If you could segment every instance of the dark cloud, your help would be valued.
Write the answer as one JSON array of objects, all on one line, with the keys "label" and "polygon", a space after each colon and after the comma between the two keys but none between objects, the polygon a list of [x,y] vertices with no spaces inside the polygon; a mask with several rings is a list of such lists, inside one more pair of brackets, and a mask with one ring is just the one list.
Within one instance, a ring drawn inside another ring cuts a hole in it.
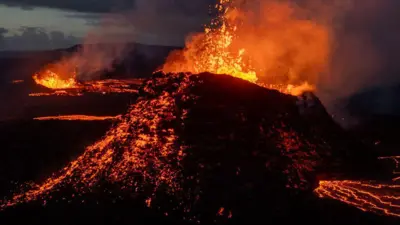
[{"label": "dark cloud", "polygon": [[203,25],[209,22],[210,18],[209,13],[209,5],[210,1],[200,0],[191,1],[183,0],[177,0],[173,1],[169,0],[137,0],[135,9],[121,14],[117,20],[113,19],[100,21],[107,23],[114,23],[119,21],[123,21],[121,24],[127,23],[131,27],[136,30],[136,33],[145,34],[152,40],[151,42],[174,45],[178,44],[182,45],[186,36],[191,33],[199,31],[203,29]]},{"label": "dark cloud", "polygon": [[38,27],[21,27],[19,30],[19,34],[7,35],[8,30],[0,27],[0,50],[41,50],[62,48],[69,47],[80,42],[79,38],[72,36],[66,36],[63,32],[59,31],[53,31],[49,32],[42,28]]},{"label": "dark cloud", "polygon": [[[22,7],[27,9],[34,7],[45,7],[76,11],[81,12],[104,13],[116,11],[121,11],[134,8],[136,4],[137,0],[58,0],[60,1],[52,0],[0,0],[0,4],[4,4],[10,6],[17,6]],[[196,7],[199,3],[204,4],[209,4],[215,2],[215,0],[180,0],[176,1],[172,0],[163,0],[158,2],[164,2],[170,5],[174,5],[175,8],[186,12],[189,16],[197,13]]]},{"label": "dark cloud", "polygon": [[90,13],[76,12],[67,14],[66,17],[71,18],[77,18],[84,19],[88,25],[96,27],[96,31],[107,34],[110,39],[117,39],[121,42],[121,37],[112,33],[115,29],[124,30],[125,37],[122,39],[133,41],[152,44],[173,45],[183,45],[185,37],[190,33],[199,31],[203,29],[203,25],[208,23],[210,19],[210,4],[215,3],[217,0],[193,0],[189,1],[185,0],[135,0],[135,7],[132,9],[127,9],[111,13]]},{"label": "dark cloud", "polygon": [[34,7],[44,7],[61,9],[68,10],[86,12],[108,12],[121,9],[132,8],[134,4],[134,0],[61,0],[57,1],[51,0],[0,0],[0,4],[4,4],[10,6],[17,6],[22,7],[27,9]]},{"label": "dark cloud", "polygon": [[9,30],[5,28],[0,27],[0,37],[7,33],[8,33]]}]

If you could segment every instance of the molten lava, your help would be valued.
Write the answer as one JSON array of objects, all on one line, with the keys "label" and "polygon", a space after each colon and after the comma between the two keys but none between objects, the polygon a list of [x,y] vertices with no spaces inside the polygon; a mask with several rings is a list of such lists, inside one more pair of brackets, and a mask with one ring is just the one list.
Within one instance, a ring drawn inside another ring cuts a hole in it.
[{"label": "molten lava", "polygon": [[79,83],[75,80],[75,76],[71,77],[72,78],[63,79],[56,73],[48,69],[49,70],[44,70],[43,72],[36,74],[33,77],[34,81],[38,84],[51,89],[66,89],[75,88],[79,87]]},{"label": "molten lava", "polygon": [[[35,83],[53,90],[53,93],[32,93],[28,96],[79,96],[86,92],[93,92],[106,94],[107,93],[137,93],[137,87],[144,81],[140,79],[133,79],[117,80],[113,79],[99,80],[92,80],[78,81],[77,68],[75,68],[74,63],[78,64],[82,66],[83,62],[78,63],[80,57],[74,56],[70,58],[64,58],[56,63],[47,65],[44,69],[33,75],[33,79]],[[78,77],[84,76],[83,74]]]},{"label": "molten lava", "polygon": [[314,90],[319,74],[326,71],[329,60],[330,50],[330,29],[315,18],[307,19],[296,14],[301,14],[301,10],[285,1],[279,2],[263,1],[259,7],[260,12],[253,12],[245,8],[245,4],[238,7],[235,1],[227,0],[220,0],[216,7],[220,14],[218,18],[213,20],[210,26],[205,29],[204,33],[194,34],[187,42],[184,50],[171,53],[162,69],[166,72],[178,72],[185,71],[194,73],[209,72],[217,74],[226,74],[256,83],[266,87],[276,89],[282,92],[297,95],[305,91]]},{"label": "molten lava", "polygon": [[371,181],[350,181],[346,180],[344,181],[320,181],[319,186],[315,191],[319,197],[327,197],[338,200],[358,208],[364,211],[368,211],[387,215],[400,217],[400,184],[390,184],[378,183]]},{"label": "molten lava", "polygon": [[[74,78],[70,78],[68,81],[60,79],[60,76],[53,72],[47,69],[45,73],[35,74],[33,78],[37,84],[41,85],[53,90],[53,92],[32,93],[28,95],[32,97],[45,96],[82,96],[84,92],[95,93],[100,93],[104,94],[111,93],[137,93],[137,87],[144,81],[141,79],[135,79],[117,80],[113,79],[99,80],[87,81],[78,83]],[[41,77],[40,79],[37,77]]]},{"label": "molten lava", "polygon": [[378,159],[391,160],[395,163],[395,169],[393,173],[395,177],[392,179],[393,183],[385,183],[374,181],[352,181],[348,180],[340,181],[320,181],[319,186],[314,192],[321,198],[331,198],[356,207],[364,211],[368,211],[386,215],[400,217],[400,184],[395,183],[400,180],[400,170],[400,156],[389,156],[387,157],[381,157]]},{"label": "molten lava", "polygon": [[39,117],[35,117],[34,120],[44,121],[49,120],[58,120],[77,121],[75,120],[82,121],[94,121],[113,120],[117,120],[121,117],[119,116],[99,116],[81,115],[61,115],[57,116],[51,116]]}]

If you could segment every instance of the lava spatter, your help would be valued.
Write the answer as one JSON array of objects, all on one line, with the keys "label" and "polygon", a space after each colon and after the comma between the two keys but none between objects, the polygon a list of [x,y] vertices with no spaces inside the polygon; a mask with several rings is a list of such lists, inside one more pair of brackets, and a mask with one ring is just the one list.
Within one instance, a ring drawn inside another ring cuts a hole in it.
[{"label": "lava spatter", "polygon": [[[320,74],[326,71],[331,52],[330,37],[330,27],[317,19],[305,15],[299,16],[305,12],[289,1],[250,1],[218,0],[215,6],[218,16],[212,20],[210,24],[206,25],[204,31],[192,35],[187,39],[183,50],[173,51],[168,57],[162,69],[165,72],[186,72],[197,73],[208,72],[216,74],[226,74],[239,78],[289,94],[298,95],[305,91],[315,90],[317,81]],[[257,10],[245,8],[253,3],[257,3]]]},{"label": "lava spatter", "polygon": [[29,185],[27,190],[15,195],[9,200],[3,201],[1,208],[12,206],[19,203],[32,201],[44,198],[52,192],[64,186],[73,186],[80,193],[84,187],[89,188],[96,184],[101,179],[106,179],[110,182],[120,182],[131,185],[131,174],[140,173],[149,186],[153,186],[155,191],[160,185],[165,185],[172,191],[178,189],[179,159],[184,156],[184,147],[178,143],[172,125],[183,118],[185,113],[181,111],[181,117],[177,117],[175,104],[176,98],[183,98],[182,92],[188,85],[176,83],[170,91],[163,91],[153,98],[140,100],[131,107],[128,114],[122,116],[121,121],[114,126],[103,138],[87,148],[83,154],[60,171],[41,184]]}]

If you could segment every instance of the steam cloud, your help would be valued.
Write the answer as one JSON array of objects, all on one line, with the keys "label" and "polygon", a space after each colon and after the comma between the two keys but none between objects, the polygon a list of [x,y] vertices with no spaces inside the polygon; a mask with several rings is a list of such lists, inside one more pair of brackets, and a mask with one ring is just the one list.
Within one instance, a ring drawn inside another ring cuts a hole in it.
[{"label": "steam cloud", "polygon": [[[400,8],[400,2],[393,0],[384,1],[374,0],[290,0],[286,1],[270,0],[240,0],[235,3],[249,8],[244,9],[247,22],[252,24],[251,30],[245,30],[240,34],[243,39],[242,45],[251,52],[251,54],[261,55],[258,67],[267,67],[268,63],[273,63],[277,59],[268,57],[267,52],[279,50],[292,55],[284,63],[295,69],[305,71],[304,77],[299,79],[307,79],[312,83],[316,83],[318,93],[328,105],[336,99],[343,98],[372,87],[383,86],[400,81],[400,76],[396,76],[400,69],[397,65],[397,59],[399,55],[400,41],[400,32],[395,24],[400,18],[395,9]],[[277,44],[280,40],[285,48],[275,49],[267,48],[271,40]],[[272,7],[283,2],[289,2],[285,7]],[[280,22],[266,23],[262,21],[273,20]],[[307,71],[307,62],[313,63]],[[324,48],[329,41],[329,50]],[[314,71],[322,71],[317,75]],[[257,33],[256,37],[250,33]],[[329,58],[323,59],[327,54]],[[329,40],[326,36],[328,31]]]},{"label": "steam cloud", "polygon": [[[385,88],[400,83],[400,68],[397,61],[400,55],[400,30],[396,24],[400,17],[396,9],[400,8],[400,2],[393,0],[382,1],[377,0],[288,0],[292,3],[296,3],[294,18],[308,19],[312,22],[323,25],[330,31],[330,51],[326,69],[314,76],[308,77],[312,82],[316,82],[317,94],[321,99],[326,107],[334,114],[339,114],[345,112],[343,103],[340,101],[358,93],[373,88],[380,87]],[[323,44],[315,39],[315,30],[306,37],[316,49],[304,46],[295,50],[302,51],[304,55],[297,53],[301,58],[306,59],[312,56],[318,56],[315,52],[323,49]],[[255,6],[247,11],[255,11],[266,2],[283,2],[276,0],[254,0]],[[383,95],[380,101],[391,102],[396,96]],[[321,60],[319,64],[313,64],[313,68],[324,65]],[[292,40],[287,46],[292,46],[297,40]],[[299,37],[299,32],[292,36]]]},{"label": "steam cloud", "polygon": [[111,13],[105,14],[98,18],[95,16],[87,16],[88,22],[95,26],[84,39],[83,47],[73,54],[66,57],[52,67],[62,78],[69,78],[70,74],[77,72],[78,79],[83,80],[89,80],[96,79],[103,72],[113,70],[115,64],[124,59],[131,50],[131,43],[138,42],[148,44],[169,45],[176,46],[182,45],[184,38],[188,33],[201,30],[203,24],[207,23],[209,19],[208,10],[209,4],[214,1],[192,1],[180,0],[176,1],[154,0],[136,0],[133,8]]},{"label": "steam cloud", "polygon": [[[333,15],[331,22],[334,33],[334,41],[332,45],[332,52],[330,66],[328,73],[322,74],[320,76],[318,87],[318,95],[331,112],[337,114],[345,112],[343,103],[339,103],[341,99],[345,99],[352,95],[366,90],[372,88],[380,87],[384,88],[399,82],[400,78],[399,74],[400,70],[397,61],[399,57],[400,39],[399,29],[394,22],[400,19],[399,15],[396,11],[400,6],[400,2],[393,0],[384,1],[374,0],[349,0],[345,6],[338,7],[332,5],[326,8],[330,15]],[[397,97],[385,95],[380,101],[392,101],[389,99]],[[340,115],[346,117],[349,115]]]}]

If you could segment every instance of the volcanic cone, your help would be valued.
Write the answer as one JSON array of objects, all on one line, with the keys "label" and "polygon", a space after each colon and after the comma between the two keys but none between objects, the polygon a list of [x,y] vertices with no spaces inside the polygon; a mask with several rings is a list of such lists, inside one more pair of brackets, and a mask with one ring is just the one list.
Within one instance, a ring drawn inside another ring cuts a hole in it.
[{"label": "volcanic cone", "polygon": [[[66,185],[74,187],[77,192],[85,192],[106,183],[118,186],[119,191],[130,193],[135,192],[143,196],[147,205],[170,215],[179,215],[189,220],[200,221],[228,220],[234,217],[243,219],[270,216],[281,216],[289,211],[290,205],[299,193],[311,193],[317,184],[319,174],[326,176],[341,176],[341,173],[350,171],[354,174],[366,173],[372,168],[377,172],[376,156],[368,151],[359,143],[353,141],[332,119],[317,98],[312,108],[306,114],[299,111],[297,97],[280,93],[231,76],[205,73],[196,75],[181,73],[171,74],[157,73],[139,89],[140,98],[121,119],[103,138],[91,146],[78,158],[48,180],[20,194],[14,195],[12,199],[4,203],[3,207],[26,201],[42,199],[61,187]],[[363,166],[361,159],[369,166]]]}]

